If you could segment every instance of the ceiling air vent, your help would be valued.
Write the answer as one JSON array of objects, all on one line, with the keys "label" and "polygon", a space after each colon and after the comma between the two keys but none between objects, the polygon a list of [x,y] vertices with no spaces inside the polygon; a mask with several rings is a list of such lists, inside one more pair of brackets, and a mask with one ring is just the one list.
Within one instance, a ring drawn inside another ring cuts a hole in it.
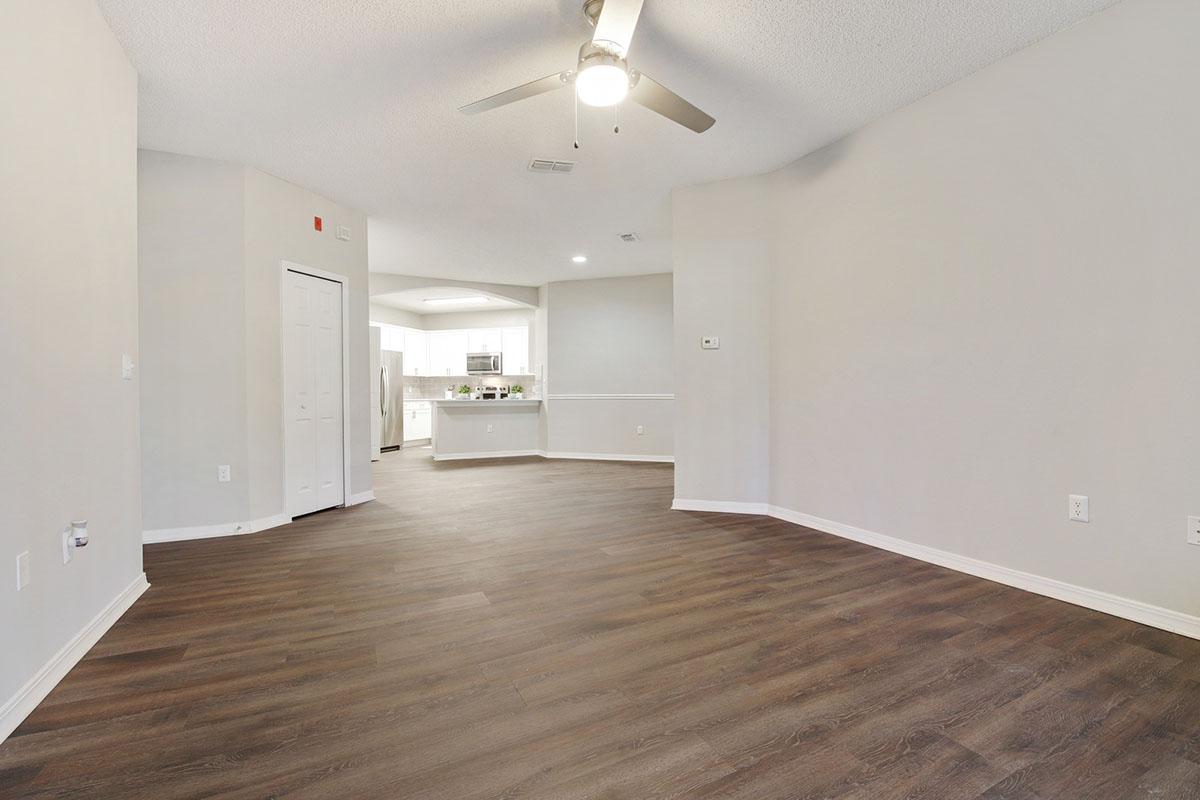
[{"label": "ceiling air vent", "polygon": [[572,172],[576,162],[570,161],[543,159],[534,158],[530,162],[528,167],[529,171],[547,173],[568,173]]},{"label": "ceiling air vent", "polygon": [[639,236],[635,233],[623,233],[619,234],[619,238],[624,242],[629,243],[635,243],[639,241]]}]

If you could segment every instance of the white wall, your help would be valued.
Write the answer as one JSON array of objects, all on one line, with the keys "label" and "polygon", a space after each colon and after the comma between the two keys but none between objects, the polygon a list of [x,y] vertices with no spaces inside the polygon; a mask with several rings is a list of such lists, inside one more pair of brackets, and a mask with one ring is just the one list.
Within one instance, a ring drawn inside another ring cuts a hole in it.
[{"label": "white wall", "polygon": [[[1034,588],[1100,607],[1114,601],[1117,612],[1200,636],[1200,549],[1185,543],[1186,515],[1200,513],[1197,349],[1200,235],[1200,108],[1192,101],[1200,68],[1200,6],[1189,0],[1129,0],[890,116],[771,177],[750,182],[771,209],[770,344],[770,504],[946,555],[996,567],[1004,580],[1025,572],[1079,588],[1034,581]],[[718,243],[702,220],[746,190],[739,182],[676,195],[677,285],[722,283],[721,274],[739,268],[700,256]],[[677,291],[677,327],[686,347],[714,300]],[[742,450],[723,446],[702,454],[679,449],[680,480]],[[735,379],[745,371],[729,365],[707,374],[681,366],[681,396],[705,381]],[[1089,495],[1092,521],[1086,525],[1067,521],[1067,494]],[[703,418],[689,415],[679,437],[704,436]],[[748,325],[762,310],[746,303],[729,326]],[[713,500],[723,499],[712,484],[699,483]]]},{"label": "white wall", "polygon": [[380,324],[386,324],[412,328],[423,329],[423,324],[421,315],[401,309],[397,309],[372,303],[369,307],[369,317],[371,323]]},{"label": "white wall", "polygon": [[[370,461],[370,391],[368,336],[368,286],[366,214],[339,205],[310,191],[252,168],[246,170],[246,263],[248,427],[250,459],[250,518],[259,519],[282,513],[284,469],[282,457],[283,431],[281,374],[281,259],[345,276],[349,286],[350,407],[347,411],[350,433],[350,492],[358,495],[372,489]],[[339,241],[334,234],[338,226],[349,227],[351,240]],[[323,217],[324,233],[313,230],[312,217]]]},{"label": "white wall", "polygon": [[[674,352],[676,376],[675,498],[742,503],[763,503],[767,501],[769,437],[770,269],[769,204],[762,178],[750,178],[676,190],[673,195],[674,308]],[[719,336],[720,349],[701,350],[701,336]]]},{"label": "white wall", "polygon": [[[136,74],[93,3],[80,0],[27,0],[5,4],[0,34],[0,253],[0,354],[6,367],[0,453],[0,555],[4,578],[0,586],[0,739],[7,735],[144,587],[141,563],[137,378],[121,380],[122,353],[138,358],[136,158]],[[60,531],[78,518],[88,518],[92,542],[67,565],[62,564]],[[16,557],[30,552],[31,582],[18,593],[15,578]]]},{"label": "white wall", "polygon": [[532,325],[533,309],[510,309],[506,310],[454,312],[421,315],[421,328],[425,330],[461,330],[500,327],[528,327]]},{"label": "white wall", "polygon": [[[337,205],[313,193],[252,168],[179,155],[141,151],[139,173],[141,188],[141,304],[146,314],[141,337],[155,369],[143,388],[142,432],[147,466],[143,479],[147,537],[158,540],[271,523],[284,513],[283,491],[280,302],[281,261],[288,260],[349,278],[351,405],[349,409],[352,495],[371,491],[365,215]],[[231,482],[217,483],[217,465],[231,464]],[[332,234],[340,224],[351,228],[351,241],[340,241]],[[325,219],[324,233],[312,229],[313,216]]]},{"label": "white wall", "polygon": [[[626,455],[662,459],[672,457],[673,427],[672,275],[654,275],[551,283],[545,290],[546,383],[544,388],[545,448],[550,454]],[[635,433],[639,424],[645,433]]]},{"label": "white wall", "polygon": [[[246,405],[246,310],[244,254],[244,166],[144,150],[138,154],[140,296],[142,371],[141,393],[143,486],[143,526],[148,530],[217,525],[249,519],[248,459]],[[216,480],[218,464],[230,464],[233,480],[223,484]]]}]

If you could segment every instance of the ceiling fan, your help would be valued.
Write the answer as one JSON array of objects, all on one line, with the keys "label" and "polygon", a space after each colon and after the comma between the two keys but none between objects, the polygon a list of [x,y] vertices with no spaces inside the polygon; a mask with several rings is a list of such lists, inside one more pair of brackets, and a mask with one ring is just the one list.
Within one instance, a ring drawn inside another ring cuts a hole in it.
[{"label": "ceiling fan", "polygon": [[573,84],[578,101],[597,107],[613,107],[627,98],[698,133],[703,133],[715,123],[715,119],[646,75],[628,66],[626,58],[644,0],[584,0],[583,13],[595,30],[592,39],[581,46],[576,68],[547,76],[461,107],[463,114],[476,114]]}]

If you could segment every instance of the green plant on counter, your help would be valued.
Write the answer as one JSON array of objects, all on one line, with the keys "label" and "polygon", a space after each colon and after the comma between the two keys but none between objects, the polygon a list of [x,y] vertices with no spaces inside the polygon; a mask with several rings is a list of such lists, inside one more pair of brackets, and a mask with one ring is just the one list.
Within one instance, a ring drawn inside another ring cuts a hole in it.
[{"label": "green plant on counter", "polygon": [[457,391],[459,395],[467,395],[471,394],[471,389],[469,385],[463,384],[458,387]]},{"label": "green plant on counter", "polygon": [[513,385],[510,389],[511,394],[522,394],[524,391],[523,386],[519,385]]}]

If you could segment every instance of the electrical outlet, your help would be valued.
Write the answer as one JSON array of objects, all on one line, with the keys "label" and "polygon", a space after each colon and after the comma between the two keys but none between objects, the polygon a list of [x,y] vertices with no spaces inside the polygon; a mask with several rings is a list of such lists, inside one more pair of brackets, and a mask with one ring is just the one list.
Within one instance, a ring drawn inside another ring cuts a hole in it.
[{"label": "electrical outlet", "polygon": [[231,482],[231,469],[230,465],[218,465],[218,482]]},{"label": "electrical outlet", "polygon": [[645,435],[645,427],[639,424],[636,428],[636,434],[640,436]]},{"label": "electrical outlet", "polygon": [[30,567],[29,560],[30,554],[26,550],[17,556],[17,590],[19,591],[29,584],[30,580]]},{"label": "electrical outlet", "polygon": [[1077,495],[1069,495],[1069,519],[1073,521],[1083,522],[1085,523],[1089,522],[1089,500],[1087,496]]},{"label": "electrical outlet", "polygon": [[702,349],[710,349],[715,350],[720,348],[720,339],[716,336],[703,336],[701,342]]},{"label": "electrical outlet", "polygon": [[491,424],[487,424],[486,428],[486,432],[488,433],[492,433],[493,431],[493,425]]},{"label": "electrical outlet", "polygon": [[1188,533],[1187,540],[1189,544],[1196,545],[1200,545],[1200,516],[1190,516],[1188,519]]}]

